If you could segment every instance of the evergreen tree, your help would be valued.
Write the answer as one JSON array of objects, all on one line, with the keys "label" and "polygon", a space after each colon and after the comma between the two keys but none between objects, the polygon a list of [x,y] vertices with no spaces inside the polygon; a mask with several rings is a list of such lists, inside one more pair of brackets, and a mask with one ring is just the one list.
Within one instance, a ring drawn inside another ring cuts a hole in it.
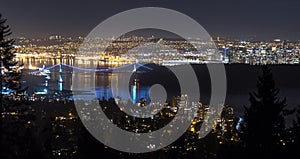
[{"label": "evergreen tree", "polygon": [[257,84],[257,91],[250,94],[250,107],[245,107],[244,121],[240,128],[242,128],[241,139],[243,141],[245,148],[248,157],[258,157],[252,155],[258,155],[261,157],[278,157],[278,153],[282,150],[285,143],[284,139],[285,133],[285,124],[284,120],[285,112],[287,112],[286,105],[286,99],[282,100],[278,98],[279,89],[276,88],[275,83],[273,76],[269,67],[265,65],[266,66],[262,66],[262,74],[259,78]]},{"label": "evergreen tree", "polygon": [[34,116],[27,105],[21,104],[25,102],[23,96],[24,89],[22,89],[20,80],[21,78],[21,74],[20,69],[21,65],[15,60],[14,45],[14,40],[7,37],[12,33],[9,27],[6,23],[6,19],[2,18],[2,15],[0,14],[0,70],[1,79],[0,84],[1,94],[0,92],[1,99],[1,103],[0,112],[1,116],[0,121],[0,137],[1,145],[0,158],[25,158],[29,151],[29,147],[32,142],[30,137],[28,137],[33,124]]},{"label": "evergreen tree", "polygon": [[[18,93],[22,93],[23,89],[21,89],[20,78],[21,78],[21,74],[19,70],[21,66],[18,62],[14,60],[15,56],[14,50],[13,46],[15,41],[12,39],[8,39],[8,36],[12,33],[8,25],[5,25],[6,21],[6,19],[2,18],[2,16],[0,13],[0,58],[1,78],[1,88],[4,87],[8,88],[14,95],[17,95]],[[2,94],[1,92],[1,97],[3,97]]]},{"label": "evergreen tree", "polygon": [[5,97],[4,94],[9,92],[13,95],[17,95],[18,94],[22,91],[21,88],[20,82],[21,74],[19,70],[20,66],[17,61],[14,60],[15,55],[13,51],[14,40],[12,39],[8,39],[7,37],[12,33],[8,25],[5,25],[6,21],[6,19],[2,18],[2,16],[0,13],[0,68],[1,72],[0,73],[1,77],[0,80],[1,80],[0,84],[1,94],[0,92],[1,99],[1,103],[0,112],[2,113],[5,109],[9,109],[11,104],[13,104],[11,102],[7,102],[7,98],[12,97],[7,95]]}]

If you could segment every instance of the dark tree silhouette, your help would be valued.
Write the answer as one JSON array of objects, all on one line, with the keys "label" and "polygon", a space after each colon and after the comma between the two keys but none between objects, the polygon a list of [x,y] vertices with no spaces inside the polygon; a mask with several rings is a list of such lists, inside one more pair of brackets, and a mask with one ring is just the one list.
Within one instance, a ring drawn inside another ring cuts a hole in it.
[{"label": "dark tree silhouette", "polygon": [[[7,102],[7,96],[2,95],[10,90],[14,95],[19,93],[21,90],[20,82],[21,74],[19,70],[20,65],[18,65],[18,62],[14,61],[15,54],[13,52],[13,47],[14,41],[15,40],[6,38],[12,33],[10,30],[9,26],[4,23],[6,23],[6,19],[2,18],[2,16],[0,13],[0,71],[1,79],[0,86],[1,93],[0,94],[1,98],[0,102],[1,106],[0,109],[0,113],[2,113],[4,109],[9,109],[10,105],[12,104],[11,102]],[[0,120],[0,124],[2,125],[2,120]]]},{"label": "dark tree silhouette", "polygon": [[20,70],[21,64],[15,61],[14,46],[14,40],[7,37],[12,33],[9,27],[6,23],[6,19],[2,18],[2,15],[0,14],[0,70],[1,79],[0,84],[1,94],[0,92],[1,99],[1,103],[0,112],[1,116],[0,121],[0,137],[1,145],[0,158],[25,158],[29,151],[30,144],[32,143],[30,136],[29,138],[31,128],[33,124],[34,116],[27,105],[21,104],[25,102],[23,96],[24,89],[22,89],[20,80],[21,78],[21,74]]},{"label": "dark tree silhouette", "polygon": [[[8,36],[12,33],[8,25],[5,25],[6,21],[6,19],[2,18],[2,16],[0,13],[0,58],[1,78],[1,88],[4,87],[8,88],[15,95],[19,94],[17,93],[22,93],[23,89],[21,89],[21,85],[20,81],[21,77],[21,73],[18,69],[22,66],[18,62],[14,60],[15,56],[15,54],[13,50],[13,46],[15,41],[13,39],[9,39]],[[2,100],[3,96],[1,92],[1,98]],[[1,91],[2,92],[2,88]]]},{"label": "dark tree silhouette", "polygon": [[250,94],[250,107],[245,107],[244,121],[241,127],[242,132],[241,135],[241,139],[243,142],[245,147],[245,151],[248,157],[252,158],[257,156],[271,158],[269,157],[275,158],[280,156],[282,151],[285,144],[285,125],[284,118],[287,111],[285,101],[286,103],[286,99],[281,100],[277,96],[280,90],[276,88],[275,83],[270,67],[265,65],[266,66],[262,66],[262,74],[259,78],[257,84],[257,91]]}]

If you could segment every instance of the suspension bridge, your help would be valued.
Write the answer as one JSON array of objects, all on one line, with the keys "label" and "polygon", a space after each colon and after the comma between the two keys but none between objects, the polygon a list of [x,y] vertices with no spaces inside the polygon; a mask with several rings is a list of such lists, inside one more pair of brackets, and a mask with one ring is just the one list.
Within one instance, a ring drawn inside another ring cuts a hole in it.
[{"label": "suspension bridge", "polygon": [[136,72],[139,67],[145,68],[145,69],[150,71],[154,70],[150,67],[144,65],[140,63],[133,63],[120,66],[116,67],[102,68],[87,68],[75,66],[70,65],[62,63],[60,63],[50,66],[41,68],[38,70],[33,71],[28,74],[34,75],[38,74],[42,72],[44,72],[48,70],[55,69],[53,68],[59,67],[59,72],[62,72],[63,67],[72,68],[70,69],[82,71],[97,72],[107,72],[118,71],[122,72],[127,71]]}]

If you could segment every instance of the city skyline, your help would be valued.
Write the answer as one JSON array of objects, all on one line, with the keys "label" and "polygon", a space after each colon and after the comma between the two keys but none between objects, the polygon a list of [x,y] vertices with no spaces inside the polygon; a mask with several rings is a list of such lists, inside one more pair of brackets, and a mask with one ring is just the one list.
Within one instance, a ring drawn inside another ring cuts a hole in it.
[{"label": "city skyline", "polygon": [[51,35],[73,36],[85,36],[98,24],[111,16],[123,11],[139,7],[162,7],[176,10],[185,14],[193,18],[199,23],[214,37],[225,37],[230,39],[253,40],[270,40],[278,38],[292,41],[296,41],[300,40],[300,33],[298,29],[300,26],[300,22],[296,21],[297,17],[297,8],[300,2],[295,0],[290,0],[286,1],[278,0],[249,1],[245,0],[241,1],[234,0],[228,1],[210,1],[200,2],[194,1],[186,2],[182,1],[156,0],[143,1],[135,0],[121,1],[117,0],[111,1],[88,1],[84,3],[77,1],[53,1],[41,2],[34,0],[23,2],[19,2],[16,6],[16,0],[6,1],[1,2],[0,10],[4,17],[9,20],[6,22],[11,26],[13,33],[12,37],[23,37],[36,38],[47,37]]},{"label": "city skyline", "polygon": [[0,158],[38,158],[42,159],[91,158],[98,156],[104,158],[144,159],[163,158],[167,159],[198,158],[212,159],[255,158],[294,158],[300,145],[300,100],[299,96],[300,64],[300,21],[296,21],[299,2],[295,0],[213,0],[204,2],[171,0],[128,0],[96,1],[62,0],[42,1],[34,0],[22,1],[12,0],[8,1],[0,0],[0,115]]}]

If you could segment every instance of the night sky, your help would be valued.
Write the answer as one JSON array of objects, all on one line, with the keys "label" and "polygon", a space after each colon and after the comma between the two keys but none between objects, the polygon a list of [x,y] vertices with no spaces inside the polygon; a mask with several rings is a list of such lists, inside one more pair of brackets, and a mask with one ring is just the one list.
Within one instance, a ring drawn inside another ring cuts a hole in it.
[{"label": "night sky", "polygon": [[67,36],[85,36],[100,22],[113,15],[126,10],[141,7],[162,7],[176,10],[185,14],[193,18],[201,24],[213,37],[218,37],[237,38],[243,40],[251,39],[254,40],[271,40],[275,38],[279,38],[293,41],[300,40],[300,0],[92,0],[12,0],[0,0],[0,12],[4,17],[8,19],[8,23],[12,29],[14,37],[20,36],[29,37],[45,37],[56,34]]}]

